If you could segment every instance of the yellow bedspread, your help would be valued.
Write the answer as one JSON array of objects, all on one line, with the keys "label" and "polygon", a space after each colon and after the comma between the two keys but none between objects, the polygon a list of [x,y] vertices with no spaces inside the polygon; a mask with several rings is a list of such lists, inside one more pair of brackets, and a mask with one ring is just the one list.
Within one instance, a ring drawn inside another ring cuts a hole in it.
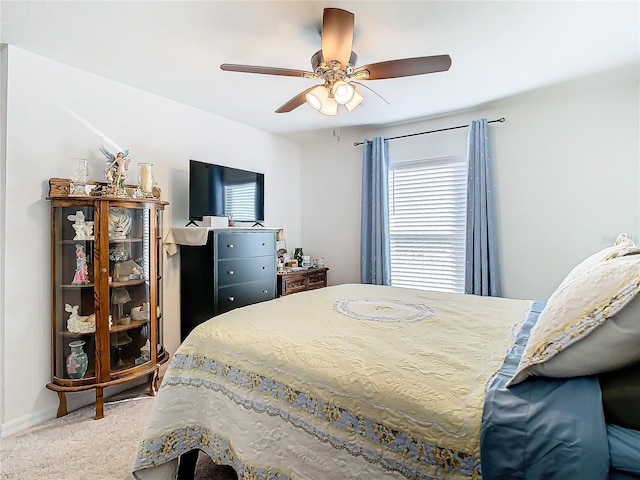
[{"label": "yellow bedspread", "polygon": [[[240,438],[220,430],[215,413],[182,415],[177,396],[192,407],[200,403],[189,396],[223,396],[251,415],[267,414],[294,427],[288,435],[301,434],[337,448],[341,455],[349,455],[397,478],[477,478],[479,474],[479,438],[485,383],[498,370],[519,324],[528,316],[532,302],[366,285],[342,285],[297,294],[239,309],[214,318],[196,328],[179,348],[164,378],[150,422],[136,459],[136,470],[171,460],[190,444],[176,432],[188,425],[207,438],[209,454],[249,470],[259,479],[257,472],[279,472],[275,478],[318,478],[301,467],[288,465],[292,459],[278,461],[277,447],[272,454],[251,452],[252,446],[236,446]],[[285,450],[291,441],[301,445],[304,440],[289,438]],[[165,446],[172,434],[173,448]],[[351,478],[343,472],[333,478]],[[363,474],[362,466],[354,478]]]}]

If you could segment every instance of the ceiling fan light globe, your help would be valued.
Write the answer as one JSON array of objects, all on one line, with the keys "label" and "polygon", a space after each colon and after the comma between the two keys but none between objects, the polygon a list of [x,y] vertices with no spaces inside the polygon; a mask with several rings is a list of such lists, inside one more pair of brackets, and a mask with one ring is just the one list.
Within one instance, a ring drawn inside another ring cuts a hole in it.
[{"label": "ceiling fan light globe", "polygon": [[323,105],[325,101],[329,96],[328,91],[325,85],[318,85],[310,90],[305,96],[307,101],[313,108],[317,110],[321,110]]},{"label": "ceiling fan light globe", "polygon": [[341,105],[345,105],[350,102],[353,98],[355,93],[355,89],[347,83],[343,81],[339,81],[334,84],[333,91],[333,95],[336,102]]},{"label": "ceiling fan light globe", "polygon": [[329,91],[326,85],[318,85],[305,95],[307,101],[314,109],[318,110],[325,115],[336,115],[338,110],[338,105],[334,99],[329,97]]},{"label": "ceiling fan light globe", "polygon": [[320,110],[322,105],[320,99],[315,95],[311,92],[310,92],[306,94],[306,99],[307,103],[315,109]]},{"label": "ceiling fan light globe", "polygon": [[363,100],[364,98],[354,90],[354,93],[353,98],[349,102],[345,104],[345,106],[349,112],[353,111]]},{"label": "ceiling fan light globe", "polygon": [[322,107],[320,110],[321,113],[325,115],[331,115],[329,116],[337,115],[338,111],[338,105],[336,101],[334,99],[327,97],[322,103]]}]

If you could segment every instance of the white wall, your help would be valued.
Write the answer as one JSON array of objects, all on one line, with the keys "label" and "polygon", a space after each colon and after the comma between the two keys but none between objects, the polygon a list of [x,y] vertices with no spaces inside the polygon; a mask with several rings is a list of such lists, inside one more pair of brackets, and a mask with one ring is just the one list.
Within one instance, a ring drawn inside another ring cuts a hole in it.
[{"label": "white wall", "polygon": [[[359,259],[361,168],[362,147],[353,148],[352,143],[374,135],[389,137],[467,124],[473,119],[506,117],[506,123],[490,125],[489,130],[498,222],[499,256],[504,296],[515,298],[546,299],[572,267],[588,255],[612,244],[619,232],[626,232],[640,244],[639,98],[638,73],[618,71],[510,98],[473,111],[410,124],[367,130],[343,130],[340,144],[327,135],[326,141],[304,144],[302,175],[306,186],[303,192],[303,247],[314,256],[323,255],[330,269],[329,280],[331,284],[359,281]],[[466,153],[467,128],[390,141],[390,157],[395,161]]]},{"label": "white wall", "polygon": [[[69,157],[88,157],[91,180],[104,181],[104,160],[97,148],[103,143],[111,150],[130,149],[132,161],[130,174],[136,179],[136,162],[153,162],[155,178],[162,190],[162,198],[170,202],[165,212],[165,230],[171,226],[183,226],[187,223],[188,159],[194,159],[265,172],[266,226],[284,227],[289,242],[299,243],[301,238],[300,175],[300,148],[298,144],[222,118],[79,70],[14,47],[8,47],[8,79],[6,169],[1,185],[6,188],[6,232],[4,238],[5,277],[2,282],[4,302],[0,316],[4,333],[0,356],[3,360],[4,381],[2,387],[2,436],[56,415],[57,395],[44,387],[50,380],[50,205],[47,199],[49,177],[69,177]],[[165,345],[173,353],[179,344],[179,254],[164,260],[164,323]],[[94,398],[92,390],[88,395],[68,395],[70,409]]]},{"label": "white wall", "polygon": [[[625,231],[640,242],[639,96],[637,74],[633,80],[615,74],[601,81],[578,82],[512,98],[469,112],[411,124],[371,129],[342,129],[340,143],[328,132],[324,141],[298,144],[49,60],[13,47],[8,48],[6,156],[1,158],[0,202],[6,226],[0,246],[5,263],[0,294],[0,361],[2,365],[0,409],[3,436],[55,415],[57,396],[43,387],[50,381],[50,267],[48,177],[68,177],[68,158],[82,156],[89,158],[92,180],[102,180],[103,161],[97,149],[100,144],[132,150],[132,161],[154,162],[156,178],[169,205],[166,211],[165,227],[187,224],[187,160],[191,158],[266,172],[266,226],[284,226],[289,250],[301,245],[311,257],[324,256],[329,267],[329,284],[359,282],[360,182],[362,148],[351,144],[373,135],[392,136],[469,123],[471,119],[506,117],[506,123],[490,127],[498,216],[500,259],[505,296],[517,298],[546,298],[573,265],[590,253],[610,244],[618,233]],[[391,141],[390,152],[395,160],[456,154],[466,151],[466,129]],[[165,343],[174,352],[179,340],[179,258],[164,259]],[[93,396],[70,395],[70,409]]]},{"label": "white wall", "polygon": [[[6,145],[7,141],[6,130],[7,80],[7,62],[8,48],[4,45],[0,44],[0,285],[4,285],[7,282],[5,264],[5,239],[6,191]],[[4,409],[5,387],[5,358],[4,354],[5,332],[5,311],[2,307],[5,303],[5,290],[0,286],[0,345],[4,347],[0,352],[0,434],[2,431],[2,422]]]}]

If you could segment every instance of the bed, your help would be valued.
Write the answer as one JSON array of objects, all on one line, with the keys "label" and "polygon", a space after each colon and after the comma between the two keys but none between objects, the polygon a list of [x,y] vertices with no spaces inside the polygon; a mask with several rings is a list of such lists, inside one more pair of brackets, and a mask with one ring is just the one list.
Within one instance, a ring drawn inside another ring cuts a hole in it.
[{"label": "bed", "polygon": [[[535,370],[547,364],[562,369],[546,358],[562,356],[546,352],[542,361],[528,350],[547,315],[556,300],[553,296],[546,302],[452,294],[383,286],[353,284],[332,286],[244,307],[213,318],[194,329],[177,350],[164,377],[136,455],[133,476],[139,480],[176,478],[180,456],[197,448],[218,463],[233,466],[240,479],[490,479],[580,479],[633,478],[640,463],[640,449],[634,428],[606,423],[598,374],[577,375]],[[589,260],[593,265],[625,259],[626,276],[636,287],[626,288],[623,300],[616,289],[614,306],[604,310],[599,302],[601,325],[634,302],[640,283],[640,256],[633,247],[614,257],[604,251]],[[624,368],[640,361],[640,337],[635,337],[636,353],[622,361]],[[594,269],[581,263],[572,273],[580,285],[586,283],[581,275]],[[561,338],[563,353],[571,344],[585,343],[583,337]],[[604,370],[615,371],[621,362],[614,362]],[[609,441],[621,446],[611,451]]]}]

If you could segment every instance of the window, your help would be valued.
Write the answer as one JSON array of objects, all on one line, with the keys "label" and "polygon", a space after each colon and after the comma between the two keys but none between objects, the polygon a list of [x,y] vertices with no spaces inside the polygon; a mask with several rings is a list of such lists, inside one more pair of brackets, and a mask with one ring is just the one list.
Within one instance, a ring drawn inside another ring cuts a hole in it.
[{"label": "window", "polygon": [[230,184],[224,186],[224,212],[232,212],[234,219],[254,219],[256,210],[255,202],[256,196],[256,184],[249,181],[249,183]]},{"label": "window", "polygon": [[465,269],[467,163],[465,158],[458,156],[392,164],[389,169],[389,217],[392,285],[397,286],[460,293],[464,293]]}]

